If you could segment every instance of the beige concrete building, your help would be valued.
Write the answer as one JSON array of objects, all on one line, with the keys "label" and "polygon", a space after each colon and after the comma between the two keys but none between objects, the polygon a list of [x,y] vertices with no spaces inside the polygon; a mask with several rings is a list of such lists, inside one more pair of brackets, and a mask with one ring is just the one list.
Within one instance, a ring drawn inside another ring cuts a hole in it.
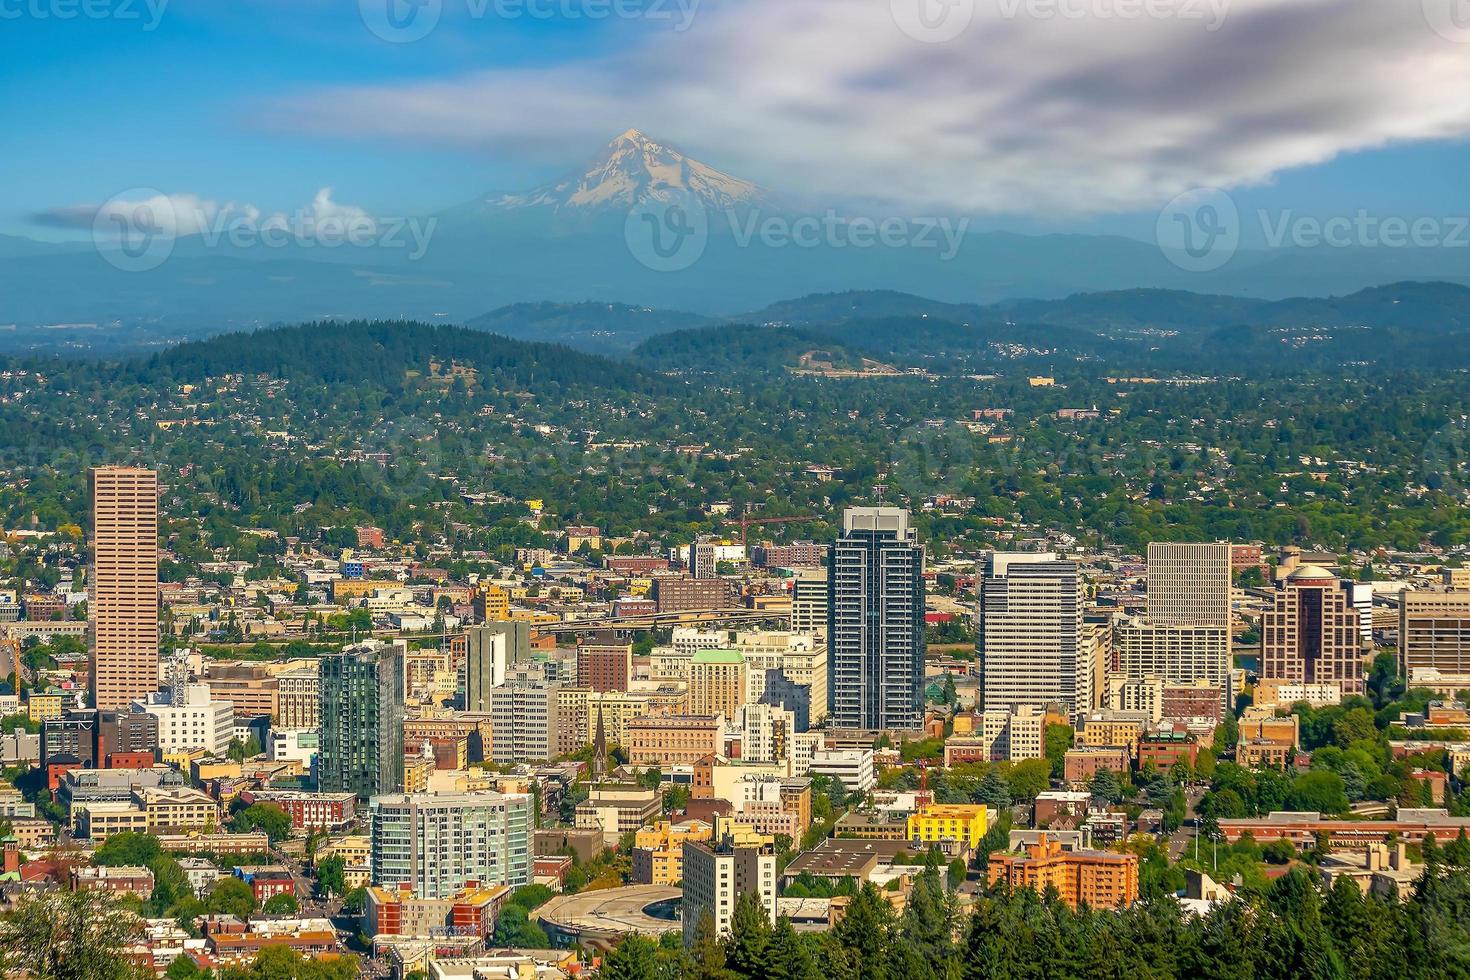
[{"label": "beige concrete building", "polygon": [[89,604],[95,638],[95,662],[92,679],[93,706],[102,710],[127,710],[132,701],[144,699],[158,688],[159,601],[158,578],[158,474],[148,469],[109,466],[94,468],[90,474],[92,514],[91,543],[92,553]]},{"label": "beige concrete building", "polygon": [[670,765],[693,764],[706,756],[720,754],[721,728],[714,716],[670,715],[641,717],[630,720],[626,726],[627,738],[628,764],[637,767],[662,767]]},{"label": "beige concrete building", "polygon": [[688,713],[694,715],[723,715],[727,720],[731,719],[746,700],[746,663],[740,652],[729,650],[705,650],[694,653],[690,666],[687,706]]},{"label": "beige concrete building", "polygon": [[815,636],[825,643],[827,631],[828,590],[827,573],[825,568],[805,569],[799,572],[793,582],[791,618],[790,623],[793,632]]},{"label": "beige concrete building", "polygon": [[1227,542],[1204,543],[1151,542],[1147,550],[1148,574],[1147,617],[1150,623],[1171,626],[1229,626],[1231,619],[1231,547]]},{"label": "beige concrete building", "polygon": [[1440,592],[1406,591],[1400,595],[1399,620],[1399,660],[1401,669],[1407,677],[1416,669],[1432,668],[1444,674],[1470,674],[1470,591]]},{"label": "beige concrete building", "polygon": [[791,632],[763,631],[740,632],[736,634],[734,648],[746,659],[749,700],[758,700],[764,690],[764,683],[756,692],[756,672],[779,669],[790,682],[810,687],[810,723],[819,725],[828,715],[828,652],[824,641],[818,636],[799,631],[794,626]]},{"label": "beige concrete building", "polygon": [[277,675],[277,714],[279,727],[286,729],[315,729],[320,723],[321,691],[319,664],[313,660],[303,662],[298,666]]}]

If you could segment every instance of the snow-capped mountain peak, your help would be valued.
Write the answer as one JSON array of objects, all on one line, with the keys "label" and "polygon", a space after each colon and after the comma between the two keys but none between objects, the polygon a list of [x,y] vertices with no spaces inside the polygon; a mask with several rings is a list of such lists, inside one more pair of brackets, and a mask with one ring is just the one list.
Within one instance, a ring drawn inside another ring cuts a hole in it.
[{"label": "snow-capped mountain peak", "polygon": [[760,206],[766,202],[766,195],[758,186],[691,158],[675,148],[651,138],[636,129],[629,129],[609,142],[601,154],[576,173],[521,194],[493,196],[483,203],[495,210],[545,209],[559,215],[591,215],[601,212],[623,212],[647,201],[667,200],[681,194],[689,194],[709,208],[720,210]]}]

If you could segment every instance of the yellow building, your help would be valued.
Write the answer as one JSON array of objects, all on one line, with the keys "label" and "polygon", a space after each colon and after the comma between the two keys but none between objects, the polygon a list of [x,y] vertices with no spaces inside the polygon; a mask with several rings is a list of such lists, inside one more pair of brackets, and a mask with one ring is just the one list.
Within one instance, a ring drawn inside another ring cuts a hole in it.
[{"label": "yellow building", "polygon": [[431,758],[419,757],[405,758],[404,767],[404,792],[409,794],[427,792],[429,781],[436,769],[435,761]]},{"label": "yellow building", "polygon": [[909,840],[927,843],[958,842],[971,849],[978,847],[988,828],[988,810],[983,804],[929,804],[907,818],[907,835]]},{"label": "yellow building", "polygon": [[367,835],[353,835],[330,839],[316,851],[316,859],[318,863],[330,856],[341,856],[348,866],[366,865],[370,863],[371,853],[371,841]]},{"label": "yellow building", "polygon": [[220,809],[214,800],[200,790],[187,787],[165,788],[142,788],[134,791],[133,800],[146,813],[148,832],[212,832],[218,823]]},{"label": "yellow building", "polygon": [[476,594],[472,603],[483,622],[501,622],[510,619],[510,593],[493,585],[486,584]]},{"label": "yellow building", "polygon": [[662,820],[652,827],[646,827],[636,832],[632,855],[632,881],[638,884],[671,885],[682,880],[683,843],[710,840],[713,828],[709,823],[698,820],[688,820],[677,824]]},{"label": "yellow building", "polygon": [[63,692],[58,690],[38,691],[33,690],[27,694],[27,715],[30,721],[41,722],[60,719],[63,714]]},{"label": "yellow building", "polygon": [[98,845],[117,833],[147,833],[149,829],[149,819],[147,814],[130,800],[89,801],[88,803],[72,806],[70,814],[72,836],[86,838]]},{"label": "yellow building", "polygon": [[[195,784],[214,779],[236,779],[242,775],[242,767],[240,763],[230,760],[209,758],[197,749],[196,752],[178,754],[189,756],[188,761],[181,764],[179,769],[189,772]],[[165,756],[165,762],[172,762],[172,756]]]},{"label": "yellow building", "polygon": [[352,579],[338,578],[331,581],[332,601],[338,605],[343,605],[352,600],[372,596],[378,589],[401,589],[403,584],[395,580]]}]

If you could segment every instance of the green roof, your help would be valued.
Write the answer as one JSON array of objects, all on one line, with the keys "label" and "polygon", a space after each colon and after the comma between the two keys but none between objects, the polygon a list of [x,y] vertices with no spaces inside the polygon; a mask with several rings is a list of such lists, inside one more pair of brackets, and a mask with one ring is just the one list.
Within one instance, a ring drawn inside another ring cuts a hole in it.
[{"label": "green roof", "polygon": [[692,663],[714,663],[735,664],[744,663],[744,658],[740,652],[733,650],[702,650],[695,653],[692,659]]}]

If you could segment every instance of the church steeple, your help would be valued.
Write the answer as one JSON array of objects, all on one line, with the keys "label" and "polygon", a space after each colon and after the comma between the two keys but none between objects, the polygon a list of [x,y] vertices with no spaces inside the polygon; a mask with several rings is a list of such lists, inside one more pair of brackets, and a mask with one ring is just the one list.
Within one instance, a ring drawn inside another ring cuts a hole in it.
[{"label": "church steeple", "polygon": [[594,784],[599,783],[605,775],[607,745],[603,709],[600,702],[597,709],[597,716],[593,741],[592,776]]}]

